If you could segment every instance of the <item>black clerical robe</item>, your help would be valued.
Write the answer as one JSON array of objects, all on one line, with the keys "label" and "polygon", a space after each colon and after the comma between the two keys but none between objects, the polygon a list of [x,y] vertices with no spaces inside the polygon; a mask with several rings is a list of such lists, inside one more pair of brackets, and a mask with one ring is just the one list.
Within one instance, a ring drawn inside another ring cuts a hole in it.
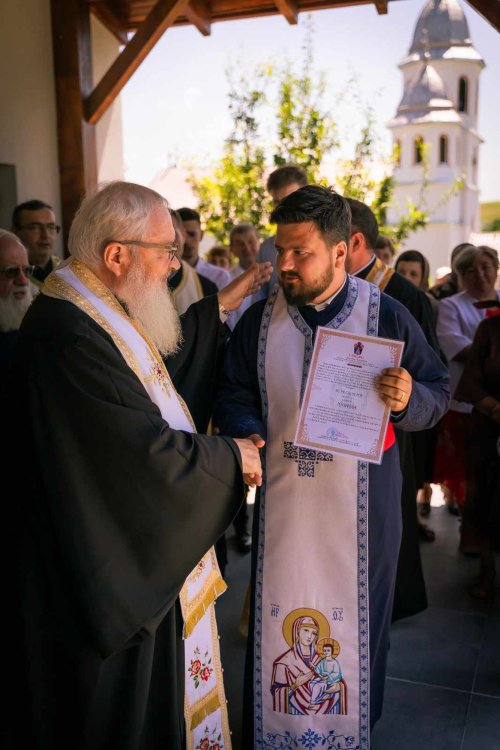
[{"label": "black clerical robe", "polygon": [[[398,446],[394,446],[386,451],[381,465],[369,464],[369,559],[371,702],[371,720],[373,724],[381,714],[393,594],[401,533],[401,474]],[[440,359],[426,343],[418,325],[398,302],[382,293],[380,303],[378,336],[405,341],[401,366],[407,369],[414,379],[412,395],[407,410],[392,419],[401,431],[419,430],[434,425],[446,410],[449,400],[448,374]],[[224,377],[217,394],[214,422],[224,434],[242,437],[257,433],[266,439],[266,426],[263,422],[258,367],[259,332],[265,305],[265,301],[254,304],[242,317],[230,338],[225,360]],[[309,305],[299,308],[300,315],[313,332],[317,326],[325,326],[342,311],[348,296],[348,282],[326,309],[319,312]],[[250,636],[245,682],[244,747],[251,750],[253,742],[253,644]],[[258,539],[260,504],[257,496],[254,517],[254,539]],[[325,527],[325,539],[334,544],[335,525],[333,520],[330,527]],[[256,557],[254,548],[252,558],[252,578],[254,582]],[[251,623],[254,615],[254,588],[252,584]],[[324,507],[328,509],[328,497]]]},{"label": "black clerical robe", "polygon": [[184,746],[182,622],[177,597],[185,578],[231,522],[244,496],[239,451],[231,438],[215,438],[171,430],[103,327],[71,303],[40,295],[26,315],[13,357],[10,387],[13,432],[9,465],[17,486],[3,506],[4,600],[10,604],[3,618],[5,650],[4,681],[8,689],[6,717],[2,723],[5,747],[50,750],[178,750]]},{"label": "black clerical robe", "polygon": [[[417,613],[427,608],[427,598],[420,553],[416,504],[417,491],[424,479],[424,460],[416,460],[415,442],[422,439],[423,432],[411,434],[396,429],[396,436],[398,443],[403,479],[401,501],[403,528],[396,582],[393,616],[394,621]],[[434,324],[431,303],[425,294],[400,274],[394,273],[384,288],[385,293],[405,306],[419,324],[428,343],[436,353],[440,352]],[[370,264],[355,275],[366,279],[376,261],[375,255]]]}]

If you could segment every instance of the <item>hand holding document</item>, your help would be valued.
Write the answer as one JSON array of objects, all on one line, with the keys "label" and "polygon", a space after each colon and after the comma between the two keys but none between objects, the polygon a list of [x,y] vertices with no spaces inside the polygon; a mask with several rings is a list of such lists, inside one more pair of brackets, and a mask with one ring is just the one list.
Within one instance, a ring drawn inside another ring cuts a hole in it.
[{"label": "hand holding document", "polygon": [[[317,329],[315,344],[294,442],[301,447],[346,455],[374,463],[381,463],[383,452],[384,440],[391,409],[398,411],[406,407],[411,389],[411,379],[407,372],[399,367],[404,344],[399,341],[355,334],[321,327]],[[384,373],[387,368],[398,368]]]}]

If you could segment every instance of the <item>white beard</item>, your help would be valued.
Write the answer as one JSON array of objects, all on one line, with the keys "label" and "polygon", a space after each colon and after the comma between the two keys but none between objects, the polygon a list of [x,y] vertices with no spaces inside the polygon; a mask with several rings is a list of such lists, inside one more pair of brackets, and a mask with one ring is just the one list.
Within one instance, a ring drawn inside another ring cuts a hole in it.
[{"label": "white beard", "polygon": [[14,292],[20,289],[12,286],[7,297],[0,297],[0,332],[7,332],[14,331],[19,329],[23,318],[29,307],[33,299],[32,290],[30,284],[26,288],[26,295],[22,298],[18,299],[14,296]]},{"label": "white beard", "polygon": [[159,350],[163,357],[173,355],[178,351],[182,341],[182,332],[178,313],[175,308],[165,280],[159,280],[155,282],[145,279],[144,270],[137,261],[133,265],[128,276],[126,286],[117,296],[125,305],[128,313],[132,319],[139,323],[142,328]]}]

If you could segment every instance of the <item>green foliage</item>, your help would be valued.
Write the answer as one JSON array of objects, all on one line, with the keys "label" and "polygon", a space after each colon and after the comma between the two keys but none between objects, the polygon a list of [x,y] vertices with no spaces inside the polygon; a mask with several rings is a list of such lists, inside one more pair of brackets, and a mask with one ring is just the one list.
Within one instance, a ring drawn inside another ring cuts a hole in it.
[{"label": "green foliage", "polygon": [[190,181],[199,199],[199,211],[205,219],[205,226],[208,232],[216,237],[217,241],[227,245],[230,230],[237,223],[248,222],[254,225],[260,231],[265,232],[270,229],[265,220],[270,210],[270,200],[265,189],[266,166],[264,149],[260,143],[260,137],[257,114],[265,101],[265,70],[258,71],[254,82],[244,75],[235,83],[230,79],[229,108],[232,119],[232,130],[224,145],[223,155],[212,176],[197,179],[192,175]]},{"label": "green foliage", "polygon": [[[290,163],[300,165],[306,172],[309,183],[328,184],[321,174],[322,159],[339,145],[335,121],[324,105],[326,86],[323,75],[314,72],[312,29],[307,25],[300,72],[289,60],[279,69],[268,63],[253,73],[245,71],[235,83],[229,74],[229,110],[232,121],[232,131],[224,143],[223,154],[211,176],[198,179],[192,174],[191,184],[199,199],[199,210],[205,221],[205,227],[219,242],[227,244],[230,230],[236,223],[249,222],[265,235],[271,231],[267,218],[272,207],[265,186],[269,165],[265,155],[271,152],[274,168]],[[400,157],[397,144],[386,168],[386,175],[375,179],[376,145],[375,120],[372,110],[358,100],[355,79],[347,86],[350,105],[362,109],[365,121],[354,149],[353,157],[339,164],[335,188],[343,195],[363,201],[373,210],[382,233],[390,237],[396,246],[412,232],[427,225],[429,212],[426,203],[426,193],[429,181],[429,147],[422,141],[419,152],[419,161],[422,171],[421,189],[416,203],[408,202],[405,213],[394,227],[387,224],[387,210],[393,199],[395,182],[390,173]],[[271,110],[274,122],[275,144],[265,148],[260,127],[267,108]],[[464,185],[460,177],[445,194],[436,209]]]},{"label": "green foliage", "polygon": [[305,170],[309,182],[316,183],[321,181],[319,169],[323,159],[338,144],[336,136],[336,125],[329,113],[322,108],[321,103],[324,97],[326,86],[324,75],[320,74],[316,80],[313,76],[313,48],[312,29],[309,23],[303,51],[304,55],[302,71],[298,75],[290,63],[286,64],[278,73],[278,92],[276,114],[277,141],[273,161],[276,168],[288,163],[297,164]]}]

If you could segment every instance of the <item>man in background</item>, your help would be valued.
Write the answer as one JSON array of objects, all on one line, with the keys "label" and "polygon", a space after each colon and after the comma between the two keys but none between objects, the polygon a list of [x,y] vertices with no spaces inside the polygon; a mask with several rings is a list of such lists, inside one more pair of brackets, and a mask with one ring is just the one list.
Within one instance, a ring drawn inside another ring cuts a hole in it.
[{"label": "man in background", "polygon": [[[259,236],[257,230],[252,224],[246,223],[242,223],[233,227],[230,233],[230,249],[232,253],[237,259],[238,263],[229,270],[231,278],[235,279],[251,267],[256,261],[259,251]],[[228,319],[228,325],[232,330],[245,311],[253,302],[252,298],[247,297],[239,308],[231,313]]]},{"label": "man in background", "polygon": [[40,287],[51,272],[60,264],[61,260],[54,252],[55,240],[61,228],[56,222],[55,214],[51,206],[39,200],[31,200],[18,205],[14,210],[12,220],[12,230],[21,240],[27,249],[30,263],[35,269],[31,280],[36,286]]},{"label": "man in background", "polygon": [[225,287],[231,280],[228,272],[224,268],[220,268],[206,262],[199,256],[200,244],[203,238],[204,233],[201,227],[201,219],[200,215],[196,210],[185,207],[178,209],[178,213],[182,220],[185,232],[184,251],[184,260],[200,274],[214,282],[219,290]]},{"label": "man in background", "polygon": [[171,292],[173,301],[179,314],[182,315],[190,305],[211,294],[217,294],[218,289],[215,283],[207,277],[200,274],[184,259],[184,249],[186,233],[182,220],[177,210],[169,209],[176,237],[177,251],[177,256],[180,262],[180,268],[172,274],[168,281],[168,285]]},{"label": "man in background", "polygon": [[34,269],[29,263],[26,249],[15,235],[9,231],[0,229],[0,353],[1,385],[3,390],[5,383],[7,364],[23,318],[34,298],[30,281]]},{"label": "man in background", "polygon": [[[347,199],[351,212],[351,231],[346,268],[349,273],[377,285],[379,289],[400,302],[418,322],[433,350],[439,355],[440,350],[434,327],[431,303],[424,293],[377,258],[374,248],[378,237],[378,225],[374,214],[366,204],[354,199]],[[412,435],[396,428],[403,478],[402,501],[403,528],[396,583],[393,618],[397,619],[418,613],[428,606],[419,547],[419,527],[416,509],[417,489],[423,481],[423,467],[416,463]]]}]

